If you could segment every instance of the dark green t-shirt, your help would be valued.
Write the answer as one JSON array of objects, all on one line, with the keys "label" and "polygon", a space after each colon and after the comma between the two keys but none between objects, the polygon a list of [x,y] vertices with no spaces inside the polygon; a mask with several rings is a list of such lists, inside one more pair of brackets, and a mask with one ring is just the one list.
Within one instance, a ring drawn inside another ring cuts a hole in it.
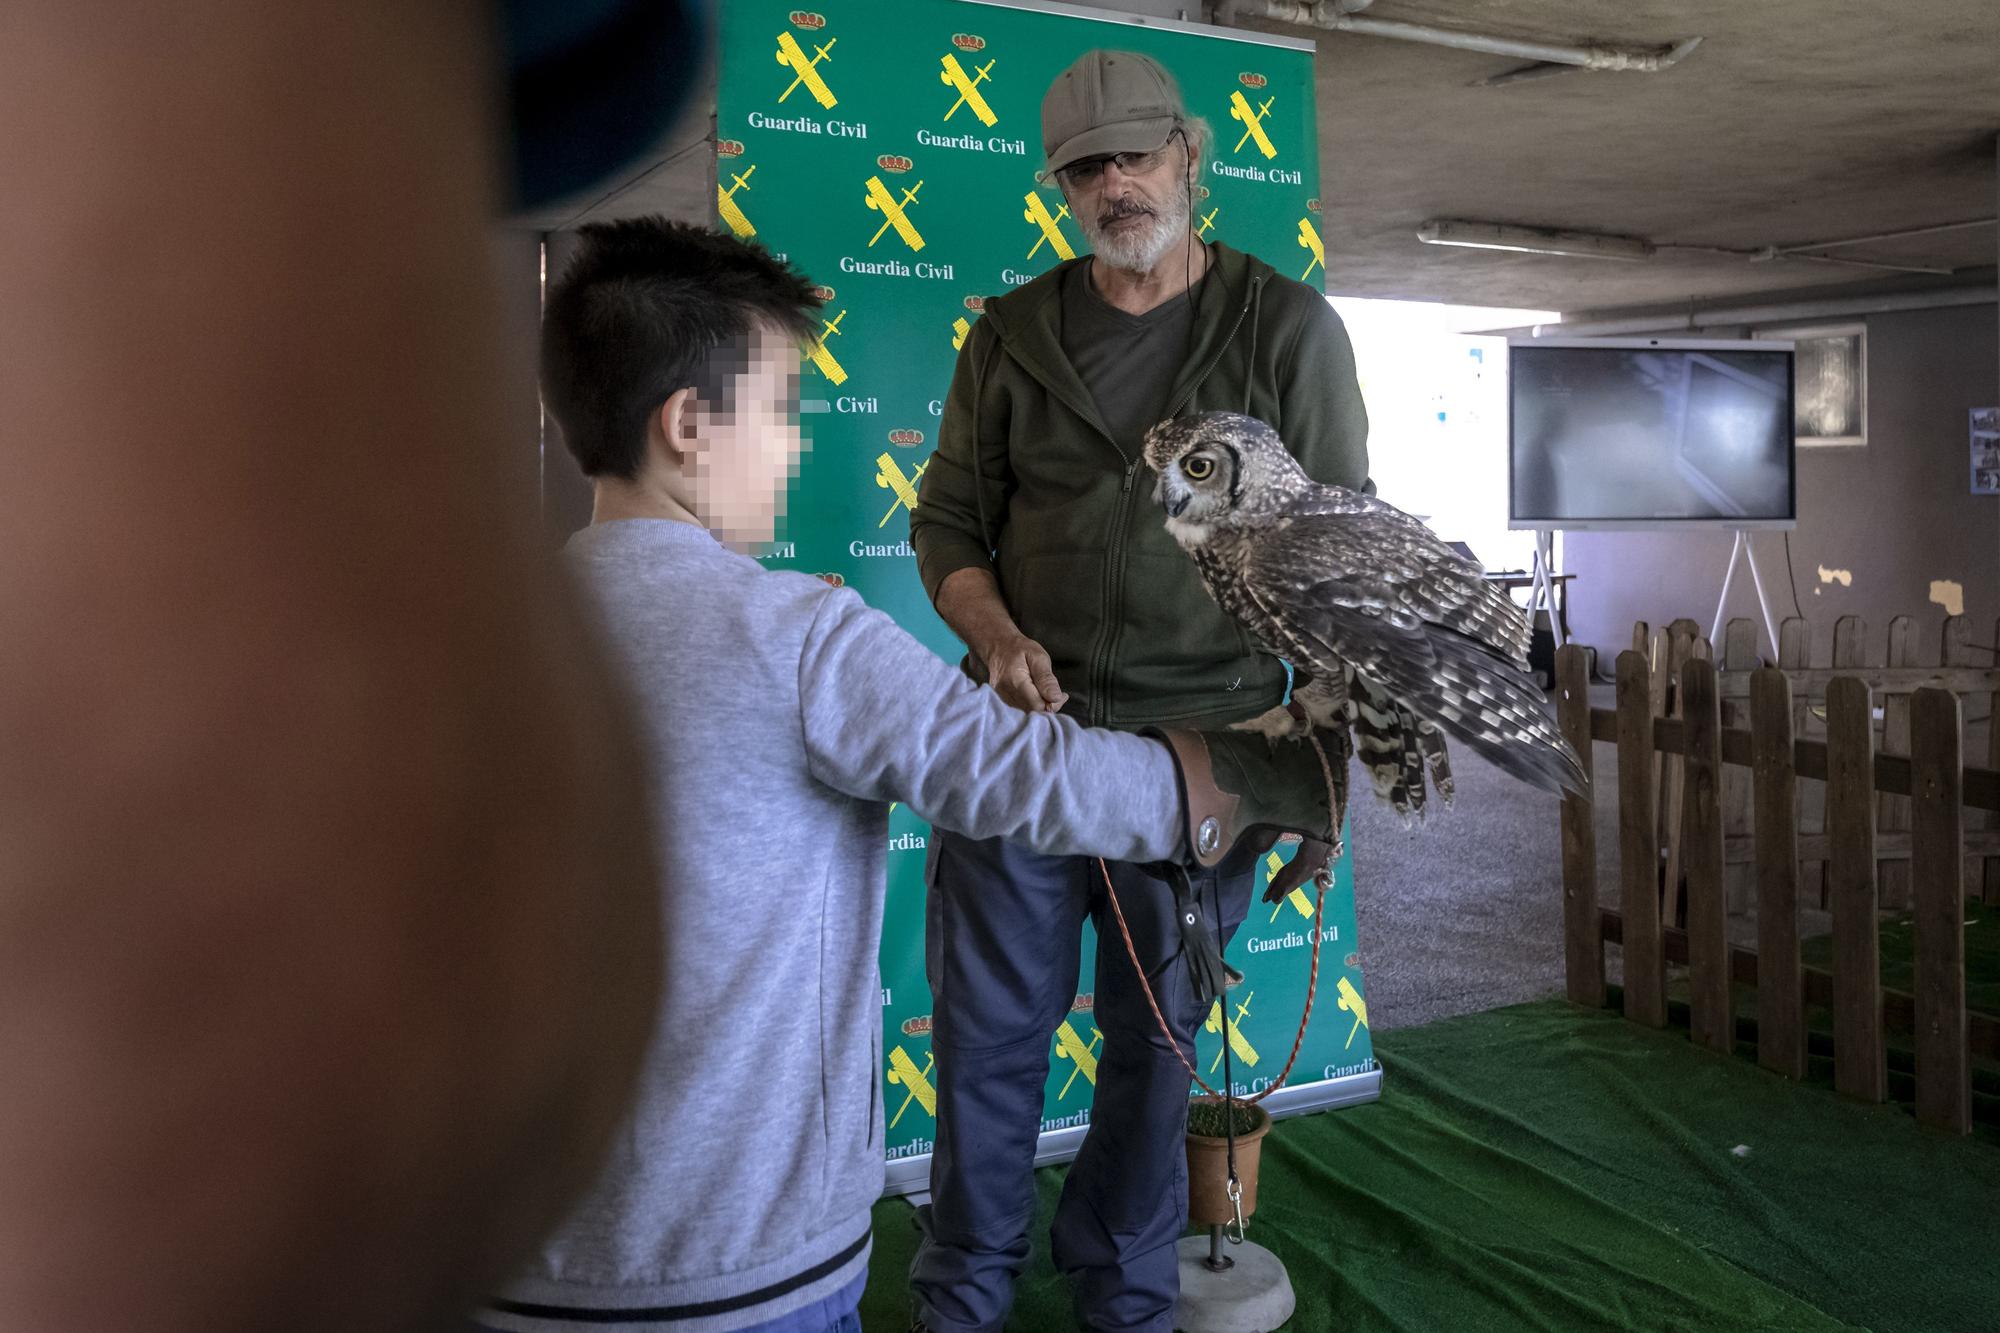
[{"label": "dark green t-shirt", "polygon": [[1085,384],[1115,442],[1131,458],[1137,458],[1144,433],[1168,413],[1167,395],[1188,356],[1192,323],[1190,298],[1199,303],[1207,274],[1185,294],[1176,296],[1143,315],[1135,316],[1113,307],[1094,289],[1087,264],[1079,264],[1063,276],[1061,341],[1063,350]]}]

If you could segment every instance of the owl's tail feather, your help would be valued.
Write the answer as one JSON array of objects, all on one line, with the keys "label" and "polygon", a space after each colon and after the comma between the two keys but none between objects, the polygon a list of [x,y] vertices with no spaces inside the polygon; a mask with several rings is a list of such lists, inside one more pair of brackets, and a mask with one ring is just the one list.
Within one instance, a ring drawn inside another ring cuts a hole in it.
[{"label": "owl's tail feather", "polygon": [[1442,802],[1449,808],[1455,793],[1455,786],[1450,768],[1445,735],[1434,723],[1422,722],[1417,726],[1417,738],[1428,764],[1431,785]]},{"label": "owl's tail feather", "polygon": [[1448,630],[1434,629],[1428,637],[1437,662],[1423,703],[1441,727],[1511,776],[1550,792],[1585,792],[1586,784],[1580,762],[1548,712],[1542,691],[1526,673],[1478,642]]},{"label": "owl's tail feather", "polygon": [[1415,718],[1386,691],[1349,667],[1343,668],[1346,679],[1345,708],[1354,742],[1354,753],[1367,771],[1376,796],[1388,802],[1406,822],[1423,812],[1426,794],[1423,779],[1423,758],[1417,747]]},{"label": "owl's tail feather", "polygon": [[1397,710],[1398,726],[1402,747],[1400,784],[1411,812],[1419,817],[1424,813],[1427,802],[1425,775],[1425,755],[1420,743],[1420,732],[1418,720],[1410,710],[1399,706]]}]

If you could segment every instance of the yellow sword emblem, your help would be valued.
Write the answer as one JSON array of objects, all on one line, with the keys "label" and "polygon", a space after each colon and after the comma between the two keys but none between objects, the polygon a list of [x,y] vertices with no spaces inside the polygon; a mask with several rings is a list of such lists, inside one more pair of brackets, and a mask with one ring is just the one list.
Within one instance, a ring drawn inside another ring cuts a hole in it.
[{"label": "yellow sword emblem", "polygon": [[970,334],[970,323],[964,317],[956,317],[953,321],[953,330],[952,345],[955,350],[962,349],[965,340]]},{"label": "yellow sword emblem", "polygon": [[891,454],[885,452],[878,457],[878,471],[875,479],[878,485],[893,492],[897,498],[877,526],[883,528],[899,509],[906,508],[912,512],[918,507],[918,496],[914,482],[921,478],[927,467],[927,462],[919,464],[909,476],[905,476]]},{"label": "yellow sword emblem", "polygon": [[[1227,1039],[1231,1050],[1245,1066],[1255,1066],[1259,1060],[1259,1053],[1243,1035],[1240,1026],[1243,1019],[1249,1015],[1249,1002],[1255,996],[1253,991],[1237,1006],[1235,1015],[1228,1026]],[[1203,1027],[1209,1032],[1218,1033],[1223,1030],[1221,1000],[1216,1000]],[[1220,1049],[1211,1065],[1211,1073],[1215,1072],[1222,1062]]]},{"label": "yellow sword emblem", "polygon": [[753,164],[740,174],[731,173],[733,184],[725,191],[718,182],[718,205],[720,215],[738,237],[746,239],[755,236],[756,230],[733,197],[739,190],[749,190],[749,178],[756,169]]},{"label": "yellow sword emblem", "polygon": [[1355,1015],[1355,1022],[1345,1046],[1350,1049],[1353,1040],[1360,1030],[1368,1026],[1366,1003],[1359,992],[1348,977],[1343,976],[1338,979],[1338,1008]]},{"label": "yellow sword emblem", "polygon": [[1277,151],[1261,125],[1275,98],[1266,98],[1259,108],[1253,109],[1240,90],[1231,92],[1231,117],[1245,125],[1245,132],[1231,152],[1240,151],[1244,144],[1254,137],[1261,153],[1268,159],[1275,158]]},{"label": "yellow sword emblem", "polygon": [[827,338],[840,335],[840,325],[847,313],[843,308],[832,321],[822,320],[823,332],[815,341],[808,354],[810,358],[832,384],[836,386],[843,384],[849,376],[827,346]]},{"label": "yellow sword emblem", "polygon": [[803,83],[823,108],[832,109],[838,100],[815,67],[821,61],[830,58],[830,52],[838,38],[830,38],[823,46],[815,45],[815,55],[809,59],[789,32],[779,34],[776,62],[796,71],[796,76],[777,100],[782,102]]},{"label": "yellow sword emblem", "polygon": [[1091,1040],[1086,1045],[1068,1020],[1064,1020],[1058,1027],[1055,1036],[1058,1052],[1073,1062],[1075,1067],[1059,1094],[1059,1099],[1067,1096],[1076,1078],[1080,1073],[1094,1088],[1096,1081],[1098,1064],[1096,1052],[1102,1040],[1102,1033],[1094,1028]]},{"label": "yellow sword emblem", "polygon": [[1220,206],[1210,209],[1208,213],[1202,217],[1197,233],[1199,237],[1205,237],[1212,227]]},{"label": "yellow sword emblem", "polygon": [[889,1058],[890,1068],[887,1074],[888,1080],[907,1089],[907,1094],[895,1115],[889,1122],[889,1127],[894,1128],[913,1100],[921,1105],[927,1114],[936,1117],[936,1091],[928,1077],[934,1067],[934,1053],[927,1052],[924,1068],[919,1070],[910,1056],[899,1045],[892,1048]]},{"label": "yellow sword emblem", "polygon": [[1067,260],[1075,258],[1075,253],[1061,232],[1060,222],[1069,215],[1066,205],[1059,205],[1058,214],[1050,215],[1040,195],[1030,190],[1024,197],[1027,205],[1023,218],[1038,225],[1041,234],[1026,256],[1031,260],[1045,242],[1051,245],[1060,258]]},{"label": "yellow sword emblem", "polygon": [[892,225],[913,251],[921,251],[925,241],[905,215],[905,210],[914,204],[923,182],[920,178],[915,186],[904,191],[900,202],[892,198],[878,176],[869,176],[867,183],[867,206],[884,214],[884,222],[876,231],[868,244],[871,248]]},{"label": "yellow sword emblem", "polygon": [[1298,225],[1298,244],[1308,249],[1313,257],[1301,276],[1301,280],[1311,275],[1315,266],[1324,271],[1324,250],[1320,235],[1309,219],[1302,218]]},{"label": "yellow sword emblem", "polygon": [[995,62],[992,58],[969,78],[953,54],[946,54],[941,59],[942,67],[941,82],[958,90],[959,98],[945,114],[944,119],[948,120],[960,106],[969,105],[980,121],[989,128],[996,124],[997,117],[978,90],[977,85],[986,80]]}]

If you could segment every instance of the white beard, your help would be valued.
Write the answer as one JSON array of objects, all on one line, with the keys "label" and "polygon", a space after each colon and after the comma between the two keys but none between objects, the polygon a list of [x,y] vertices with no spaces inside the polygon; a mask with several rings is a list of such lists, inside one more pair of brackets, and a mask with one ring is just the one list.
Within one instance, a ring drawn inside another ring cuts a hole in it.
[{"label": "white beard", "polygon": [[1121,234],[1112,234],[1093,221],[1084,223],[1084,230],[1092,246],[1095,256],[1113,268],[1134,273],[1149,273],[1180,238],[1189,223],[1188,191],[1181,190],[1166,211],[1154,214],[1148,226]]}]

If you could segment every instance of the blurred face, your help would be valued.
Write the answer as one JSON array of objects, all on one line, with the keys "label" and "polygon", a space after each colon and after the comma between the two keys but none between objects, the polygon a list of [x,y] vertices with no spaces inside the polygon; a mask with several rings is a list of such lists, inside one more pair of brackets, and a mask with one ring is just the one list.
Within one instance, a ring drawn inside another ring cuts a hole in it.
[{"label": "blurred face", "polygon": [[[696,395],[687,407],[680,446],[690,508],[721,541],[742,550],[773,541],[791,481],[796,477],[804,445],[799,420],[800,347],[784,334],[760,325],[747,350],[747,363],[724,368],[732,392],[727,402],[713,405]],[[744,348],[720,354],[745,357]]]},{"label": "blurred face", "polygon": [[1172,248],[1189,226],[1191,154],[1178,133],[1157,151],[1086,159],[1063,168],[1057,173],[1073,216],[1078,219],[1097,257],[1115,268],[1138,273],[1150,272]]}]

